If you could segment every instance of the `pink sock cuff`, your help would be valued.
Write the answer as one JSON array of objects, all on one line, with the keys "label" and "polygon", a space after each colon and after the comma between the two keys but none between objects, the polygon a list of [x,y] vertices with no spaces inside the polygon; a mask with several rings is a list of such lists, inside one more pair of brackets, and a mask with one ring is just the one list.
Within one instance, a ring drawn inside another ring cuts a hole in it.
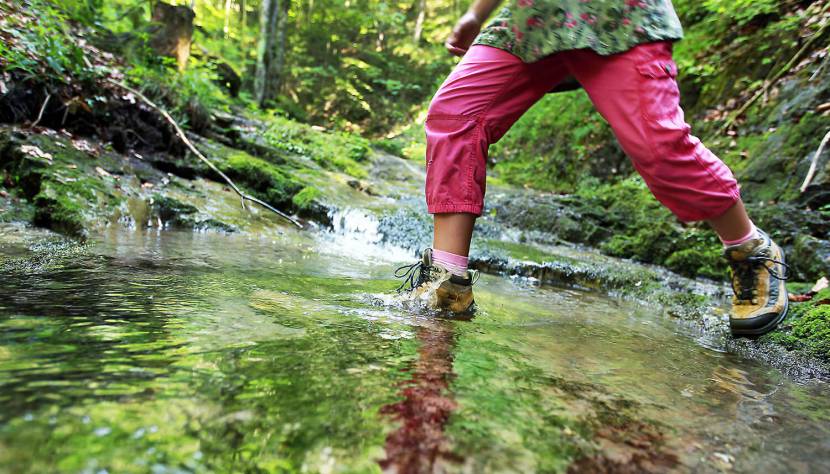
[{"label": "pink sock cuff", "polygon": [[451,273],[461,276],[467,271],[468,261],[468,257],[447,252],[435,249],[433,249],[432,254],[433,261],[443,266]]},{"label": "pink sock cuff", "polygon": [[722,243],[727,246],[739,245],[755,237],[757,233],[757,229],[753,223],[750,231],[744,236],[738,239],[734,240],[725,240],[721,238]]}]

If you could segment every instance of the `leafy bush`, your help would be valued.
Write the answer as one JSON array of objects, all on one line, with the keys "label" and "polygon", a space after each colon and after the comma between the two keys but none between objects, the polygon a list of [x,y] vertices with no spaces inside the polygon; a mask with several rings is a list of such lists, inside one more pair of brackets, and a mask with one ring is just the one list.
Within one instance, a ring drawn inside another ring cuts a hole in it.
[{"label": "leafy bush", "polygon": [[[69,23],[72,19],[53,3],[46,0],[29,0],[30,10],[15,10],[13,14],[4,15],[2,28],[12,41],[0,41],[0,69],[7,71],[19,71],[34,77],[46,78],[49,82],[67,83],[70,75],[80,75],[85,76],[92,72],[84,63],[84,52],[69,32]],[[37,12],[37,18],[32,17],[32,12]]]},{"label": "leafy bush", "polygon": [[167,105],[171,114],[184,125],[190,125],[197,129],[201,129],[206,125],[205,121],[209,119],[210,111],[220,111],[229,112],[230,100],[224,92],[217,84],[215,71],[208,64],[193,59],[189,68],[181,73],[175,66],[175,60],[168,58],[158,58],[149,63],[133,62],[126,74],[129,80],[139,86],[146,95]]}]

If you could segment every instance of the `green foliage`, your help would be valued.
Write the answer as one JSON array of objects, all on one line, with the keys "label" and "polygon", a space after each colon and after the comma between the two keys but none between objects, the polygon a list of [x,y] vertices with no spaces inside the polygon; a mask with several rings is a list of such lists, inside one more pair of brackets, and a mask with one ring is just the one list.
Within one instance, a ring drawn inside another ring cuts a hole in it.
[{"label": "green foliage", "polygon": [[723,22],[733,22],[739,26],[742,26],[752,20],[760,16],[773,14],[778,12],[781,2],[776,0],[704,0],[701,4],[707,11],[716,16]]},{"label": "green foliage", "polygon": [[403,144],[399,141],[394,139],[386,138],[381,139],[372,141],[372,145],[380,150],[395,156],[403,156],[404,152],[404,148]]},{"label": "green foliage", "polygon": [[220,111],[229,112],[230,100],[217,84],[215,71],[206,63],[196,60],[191,61],[192,65],[187,70],[180,72],[175,67],[175,61],[165,57],[150,63],[134,62],[126,72],[129,81],[138,85],[147,96],[166,105],[170,113],[183,125],[191,125],[198,129],[203,127],[209,119],[211,111]]},{"label": "green foliage", "polygon": [[[304,0],[291,2],[287,22],[285,58],[286,70],[282,79],[284,95],[272,105],[293,117],[323,125],[372,132],[385,132],[414,115],[449,71],[454,60],[443,48],[443,42],[454,22],[466,6],[466,2],[431,4],[427,13],[421,37],[416,43],[413,33],[418,13],[411,3],[391,3],[381,0]],[[238,71],[245,71],[245,86],[252,87],[255,67],[261,2],[257,1],[230,1],[196,0],[195,6],[197,29],[196,41],[207,54],[221,59]]]},{"label": "green foliage", "polygon": [[494,170],[505,181],[512,184],[559,192],[573,192],[580,180],[593,169],[601,170],[598,174],[609,177],[616,176],[630,169],[620,150],[613,145],[614,141],[610,129],[595,111],[587,95],[583,92],[571,92],[546,96],[523,116],[500,142],[491,147],[490,158],[495,164]]},{"label": "green foliage", "polygon": [[418,120],[407,122],[397,129],[392,131],[387,138],[376,140],[373,145],[391,154],[420,162],[424,162],[426,153],[426,140],[423,123],[423,118],[419,118]]},{"label": "green foliage", "polygon": [[84,63],[84,51],[70,33],[70,17],[53,2],[46,0],[29,0],[30,11],[18,11],[10,15],[5,15],[5,22],[3,28],[13,41],[0,41],[0,69],[4,71],[20,71],[32,76],[39,76],[51,82],[62,83],[68,82],[69,76],[73,74],[88,75],[90,72]]},{"label": "green foliage", "polygon": [[675,57],[682,75],[681,81],[696,100],[692,101],[686,100],[685,106],[694,112],[705,107],[712,107],[727,99],[759,87],[770,72],[783,65],[791,58],[798,46],[799,31],[811,17],[811,12],[798,8],[797,4],[770,0],[741,0],[737,1],[711,0],[701,2],[682,0],[674,3],[684,25],[686,33],[684,40],[677,43]]}]

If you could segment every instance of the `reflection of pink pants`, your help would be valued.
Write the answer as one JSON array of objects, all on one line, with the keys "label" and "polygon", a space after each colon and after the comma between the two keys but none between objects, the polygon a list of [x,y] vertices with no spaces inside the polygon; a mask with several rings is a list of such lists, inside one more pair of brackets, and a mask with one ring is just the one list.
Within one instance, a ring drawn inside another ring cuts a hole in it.
[{"label": "reflection of pink pants", "polygon": [[570,74],[577,79],[588,93],[596,108],[610,124],[619,142],[657,199],[684,221],[703,220],[720,216],[739,199],[738,186],[729,169],[694,136],[685,122],[675,78],[677,71],[671,55],[672,47],[668,41],[639,45],[626,52],[603,57],[587,49],[558,53],[534,63],[525,63],[509,53],[492,47],[477,45],[470,49],[433,98],[426,121],[427,151],[426,199],[430,213],[466,213],[481,215],[485,190],[485,165],[489,144],[495,143],[528,108]]}]

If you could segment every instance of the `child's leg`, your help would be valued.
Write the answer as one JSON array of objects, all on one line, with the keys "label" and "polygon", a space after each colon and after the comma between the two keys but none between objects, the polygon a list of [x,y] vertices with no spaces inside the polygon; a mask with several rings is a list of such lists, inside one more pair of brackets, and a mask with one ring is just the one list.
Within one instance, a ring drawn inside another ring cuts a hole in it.
[{"label": "child's leg", "polygon": [[783,251],[765,234],[754,229],[741,201],[737,183],[728,167],[691,134],[679,104],[679,91],[675,80],[676,66],[671,58],[671,43],[664,42],[640,45],[622,54],[604,57],[585,50],[575,51],[563,56],[564,61],[589,94],[596,107],[611,125],[620,143],[657,199],[684,221],[707,220],[725,244],[724,255],[732,268],[731,277],[734,293],[730,325],[734,335],[759,335],[771,331],[787,315],[788,301],[785,281],[787,273]]},{"label": "child's leg", "polygon": [[427,161],[426,196],[429,213],[434,214],[434,249],[462,256],[467,256],[475,218],[482,212],[485,189],[486,159],[489,145],[496,142],[527,109],[568,74],[556,55],[534,64],[526,64],[511,54],[499,49],[485,46],[473,46],[443,84],[432,100],[426,121]]},{"label": "child's leg", "polygon": [[434,227],[433,248],[454,254],[464,256],[469,255],[469,249],[475,222],[477,215],[469,213],[441,213],[439,214],[434,214]]},{"label": "child's leg", "polygon": [[596,107],[612,127],[621,145],[657,199],[684,221],[707,220],[724,242],[738,240],[751,233],[753,227],[743,207],[736,181],[728,167],[691,134],[679,104],[679,92],[675,79],[677,70],[672,58],[671,42],[660,42],[640,45],[627,52],[610,56],[601,56],[586,50],[574,51],[563,57],[572,73],[587,91]]}]

